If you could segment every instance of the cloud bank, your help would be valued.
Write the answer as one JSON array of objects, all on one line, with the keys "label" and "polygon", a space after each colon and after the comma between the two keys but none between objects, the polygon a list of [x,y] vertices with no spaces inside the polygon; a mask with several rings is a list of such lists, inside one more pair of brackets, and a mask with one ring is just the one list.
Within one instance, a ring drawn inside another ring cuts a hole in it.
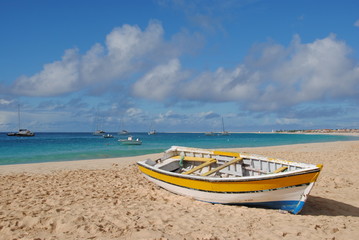
[{"label": "cloud bank", "polygon": [[96,43],[85,55],[80,55],[78,49],[68,49],[60,61],[53,62],[45,65],[42,71],[30,77],[22,76],[16,80],[12,87],[13,93],[20,95],[31,96],[55,96],[74,92],[82,89],[99,85],[109,85],[111,82],[124,80],[128,75],[142,71],[156,63],[157,58],[159,62],[169,56],[168,51],[163,51],[166,47],[163,41],[163,29],[161,24],[153,20],[143,32],[138,26],[125,25],[114,29],[111,33],[107,35],[105,46]]},{"label": "cloud bank", "polygon": [[104,45],[97,43],[82,56],[77,49],[68,49],[60,61],[53,62],[45,65],[42,71],[30,77],[22,76],[15,81],[12,87],[12,92],[17,95],[34,96],[38,97],[68,94],[83,90],[95,91],[99,86],[109,91],[115,91],[115,86],[122,84],[130,87],[131,91],[126,92],[129,96],[153,101],[164,102],[235,102],[244,109],[261,112],[266,111],[276,111],[301,104],[311,102],[355,98],[359,97],[359,69],[358,62],[351,57],[351,50],[344,42],[339,40],[332,34],[325,38],[316,40],[310,43],[302,43],[299,36],[294,36],[292,42],[287,46],[282,45],[271,42],[254,45],[245,60],[232,69],[219,67],[214,71],[207,71],[194,74],[190,72],[194,69],[183,69],[181,62],[181,56],[185,54],[186,42],[195,44],[201,41],[192,41],[200,38],[191,36],[186,32],[182,35],[177,34],[169,41],[164,40],[164,30],[159,22],[153,21],[143,31],[137,26],[124,25],[113,30],[107,37]]},{"label": "cloud bank", "polygon": [[[182,70],[176,64],[176,68],[166,67],[166,72],[155,71],[158,72],[135,83],[135,91],[139,96],[164,102],[168,96],[175,97],[179,100],[206,102],[236,102],[246,109],[258,111],[274,111],[304,103],[317,101],[354,98],[359,95],[359,65],[351,57],[351,49],[343,42],[337,39],[335,35],[331,35],[323,39],[318,39],[311,43],[301,43],[299,36],[295,36],[288,47],[272,43],[261,44],[254,46],[244,62],[233,69],[227,69],[220,67],[215,71],[204,72],[185,81],[180,78]],[[153,96],[153,92],[162,93]],[[141,88],[141,95],[137,90]],[[172,90],[176,86],[176,91]]]}]

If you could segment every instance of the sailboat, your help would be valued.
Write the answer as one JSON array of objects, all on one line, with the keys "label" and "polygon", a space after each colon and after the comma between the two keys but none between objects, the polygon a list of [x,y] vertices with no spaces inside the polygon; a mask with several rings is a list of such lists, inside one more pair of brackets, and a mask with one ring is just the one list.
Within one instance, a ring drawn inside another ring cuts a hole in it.
[{"label": "sailboat", "polygon": [[222,116],[222,132],[218,135],[229,135],[231,134],[227,131],[225,131],[224,125],[224,121]]},{"label": "sailboat", "polygon": [[148,133],[148,135],[153,135],[157,134],[156,130],[150,130]]},{"label": "sailboat", "polygon": [[214,136],[217,135],[213,132],[205,132],[205,135],[208,136]]},{"label": "sailboat", "polygon": [[127,135],[130,133],[126,130],[121,130],[119,133],[119,135]]},{"label": "sailboat", "polygon": [[93,132],[93,135],[96,136],[103,136],[105,133],[105,131],[101,130],[95,130],[97,131]]},{"label": "sailboat", "polygon": [[126,129],[125,131],[123,125],[124,125],[122,120],[121,122],[121,126],[122,130],[117,134],[122,135],[128,135],[129,133]]},{"label": "sailboat", "polygon": [[[106,133],[104,132],[106,131],[100,130],[99,126],[99,122],[100,120],[98,116],[98,111],[95,119],[96,125],[96,130],[91,134],[94,136],[102,136]],[[103,119],[101,119],[100,125],[102,125]]]},{"label": "sailboat", "polygon": [[18,117],[19,131],[17,132],[13,132],[7,133],[7,136],[11,136],[26,137],[30,137],[35,136],[35,133],[34,133],[29,130],[25,129],[21,129],[20,112],[20,105],[18,105]]},{"label": "sailboat", "polygon": [[[153,135],[157,134],[156,129],[155,131],[152,127],[152,123],[149,131],[148,134],[149,135]],[[151,129],[152,129],[152,130],[151,131]]]}]

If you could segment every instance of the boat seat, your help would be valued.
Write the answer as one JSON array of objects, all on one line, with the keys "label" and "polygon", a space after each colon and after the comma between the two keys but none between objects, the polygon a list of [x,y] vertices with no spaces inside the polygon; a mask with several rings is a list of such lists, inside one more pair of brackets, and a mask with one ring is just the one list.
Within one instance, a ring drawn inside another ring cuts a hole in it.
[{"label": "boat seat", "polygon": [[240,154],[236,152],[229,152],[217,151],[213,151],[213,154],[222,156],[235,157],[237,158],[240,157]]},{"label": "boat seat", "polygon": [[207,161],[198,166],[191,169],[187,171],[182,173],[182,174],[187,175],[199,170],[210,165],[211,165],[211,164],[216,162],[216,159],[211,159]]},{"label": "boat seat", "polygon": [[145,164],[147,164],[151,166],[153,166],[157,164],[156,162],[150,159],[146,159]]},{"label": "boat seat", "polygon": [[201,176],[207,176],[212,174],[220,170],[233,164],[237,163],[244,160],[242,159],[244,158],[238,157],[222,165],[218,166],[218,167],[207,172],[202,174]]},{"label": "boat seat", "polygon": [[271,171],[272,175],[274,173],[279,173],[284,171],[288,169],[288,166],[283,166],[279,168],[272,172]]}]

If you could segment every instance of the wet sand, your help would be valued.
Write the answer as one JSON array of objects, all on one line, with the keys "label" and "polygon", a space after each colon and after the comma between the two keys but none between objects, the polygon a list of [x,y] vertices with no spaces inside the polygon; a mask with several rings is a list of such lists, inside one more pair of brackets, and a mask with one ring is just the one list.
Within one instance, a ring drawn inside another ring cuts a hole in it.
[{"label": "wet sand", "polygon": [[298,216],[274,210],[236,206],[215,205],[172,194],[147,181],[140,173],[135,164],[139,159],[150,158],[155,159],[162,154],[154,154],[138,157],[134,157],[53,163],[0,166],[0,239],[359,239],[359,173],[359,141],[335,142],[269,147],[231,149],[241,152],[250,152],[283,159],[325,165],[313,189],[303,210]]}]

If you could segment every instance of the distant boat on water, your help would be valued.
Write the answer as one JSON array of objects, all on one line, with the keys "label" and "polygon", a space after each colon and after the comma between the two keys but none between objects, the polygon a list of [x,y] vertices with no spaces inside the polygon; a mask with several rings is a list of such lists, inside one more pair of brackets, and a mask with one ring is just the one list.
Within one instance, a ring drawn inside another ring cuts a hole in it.
[{"label": "distant boat on water", "polygon": [[229,132],[225,130],[223,116],[222,119],[222,132],[205,132],[204,134],[207,136],[226,136],[231,134]]},{"label": "distant boat on water", "polygon": [[21,125],[20,112],[20,105],[18,105],[18,117],[19,131],[17,132],[11,132],[7,133],[7,136],[11,136],[24,137],[30,137],[35,136],[35,133],[34,133],[27,129],[21,129]]},{"label": "distant boat on water", "polygon": [[153,135],[157,134],[156,130],[150,130],[148,133],[148,135]]},{"label": "distant boat on water", "polygon": [[17,132],[13,132],[7,133],[7,136],[11,136],[26,137],[30,137],[35,136],[35,133],[31,132],[30,130],[24,129],[19,129],[19,131]]},{"label": "distant boat on water", "polygon": [[149,132],[148,130],[148,135],[153,135],[157,134],[156,130],[153,129],[152,124],[151,125]]},{"label": "distant boat on water", "polygon": [[225,131],[224,125],[224,121],[222,116],[222,132],[218,135],[224,135],[222,136],[229,135],[231,134],[227,131]]},{"label": "distant boat on water", "polygon": [[96,136],[103,136],[105,133],[105,131],[101,130],[95,130],[97,131],[93,132],[93,135]]},{"label": "distant boat on water", "polygon": [[119,132],[119,135],[127,135],[130,133],[128,132],[129,131],[123,130]]},{"label": "distant boat on water", "polygon": [[214,136],[217,135],[213,132],[205,132],[205,135],[208,136]]},{"label": "distant boat on water", "polygon": [[114,136],[110,134],[104,134],[103,137],[106,138],[114,138]]},{"label": "distant boat on water", "polygon": [[121,126],[122,130],[117,134],[122,135],[127,135],[130,133],[126,130],[124,130],[124,125],[122,120],[121,122]]},{"label": "distant boat on water", "polygon": [[97,112],[95,116],[95,122],[96,128],[95,128],[96,130],[91,134],[94,136],[103,136],[106,132],[102,130],[101,130],[103,123],[103,117],[99,118],[99,112],[97,109]]},{"label": "distant boat on water", "polygon": [[126,139],[120,139],[118,140],[121,144],[126,145],[141,145],[142,143],[142,141],[138,138],[134,139],[132,138],[134,137],[130,136]]}]

